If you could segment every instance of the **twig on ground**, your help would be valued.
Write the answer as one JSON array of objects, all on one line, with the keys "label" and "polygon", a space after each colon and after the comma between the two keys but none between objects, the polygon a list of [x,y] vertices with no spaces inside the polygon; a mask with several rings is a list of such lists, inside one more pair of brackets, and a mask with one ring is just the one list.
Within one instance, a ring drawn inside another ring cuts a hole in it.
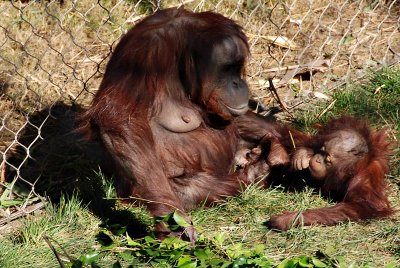
[{"label": "twig on ground", "polygon": [[276,100],[283,110],[289,114],[289,116],[293,118],[293,116],[287,108],[286,106],[281,100],[273,83],[272,78],[270,78],[268,79],[269,83],[269,87],[268,88]]},{"label": "twig on ground", "polygon": [[21,210],[11,214],[11,215],[5,218],[0,220],[0,226],[18,218],[21,217],[25,216],[34,212],[35,211],[40,209],[44,207],[46,203],[47,202],[41,202],[28,206],[25,208]]},{"label": "twig on ground", "polygon": [[49,238],[45,235],[43,235],[43,238],[54,254],[61,268],[64,268],[65,266],[61,260],[61,259],[58,253],[52,244]]},{"label": "twig on ground", "polygon": [[336,99],[332,101],[322,112],[317,115],[317,118],[319,118],[332,108],[336,101]]}]

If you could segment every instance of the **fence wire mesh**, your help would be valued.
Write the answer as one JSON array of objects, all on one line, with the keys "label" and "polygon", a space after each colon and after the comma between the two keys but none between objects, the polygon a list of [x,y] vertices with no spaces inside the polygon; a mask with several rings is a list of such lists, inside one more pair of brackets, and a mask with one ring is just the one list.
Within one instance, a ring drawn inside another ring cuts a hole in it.
[{"label": "fence wire mesh", "polygon": [[61,189],[75,188],[81,180],[90,180],[90,175],[96,168],[99,153],[95,145],[81,143],[79,137],[73,132],[75,115],[88,106],[99,85],[108,59],[120,37],[137,22],[158,9],[182,5],[196,12],[210,10],[220,13],[237,21],[244,29],[249,38],[251,57],[247,65],[247,78],[254,98],[266,106],[274,105],[274,99],[268,89],[268,80],[272,79],[283,103],[289,112],[296,109],[308,109],[302,104],[317,99],[329,101],[329,92],[348,81],[363,77],[369,70],[400,63],[400,1],[285,0],[194,1],[109,0],[95,1],[0,1],[0,225],[22,214],[38,208],[38,200],[47,193],[59,193]]}]

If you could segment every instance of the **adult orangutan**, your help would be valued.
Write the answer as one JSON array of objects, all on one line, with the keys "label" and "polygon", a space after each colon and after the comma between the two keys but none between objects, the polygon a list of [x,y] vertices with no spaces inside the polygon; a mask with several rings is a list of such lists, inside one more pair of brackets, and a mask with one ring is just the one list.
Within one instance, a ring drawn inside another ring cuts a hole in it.
[{"label": "adult orangutan", "polygon": [[[194,13],[181,9],[173,8],[159,11],[138,23],[120,40],[108,64],[101,84],[91,106],[80,118],[81,124],[80,130],[90,139],[99,139],[113,160],[116,174],[116,184],[119,195],[142,201],[153,216],[158,217],[177,211],[189,222],[191,222],[185,211],[202,202],[207,205],[239,192],[242,184],[251,183],[256,175],[253,171],[253,163],[238,171],[233,171],[234,157],[240,146],[239,142],[240,138],[234,121],[234,117],[252,117],[248,109],[248,87],[244,79],[244,65],[249,52],[247,39],[241,28],[233,21],[219,14],[210,12]],[[193,227],[188,227],[183,232],[174,233],[162,222],[156,224],[156,232],[159,238],[171,235],[182,235],[193,242],[196,236]],[[273,137],[275,124],[263,123],[264,131]]]}]

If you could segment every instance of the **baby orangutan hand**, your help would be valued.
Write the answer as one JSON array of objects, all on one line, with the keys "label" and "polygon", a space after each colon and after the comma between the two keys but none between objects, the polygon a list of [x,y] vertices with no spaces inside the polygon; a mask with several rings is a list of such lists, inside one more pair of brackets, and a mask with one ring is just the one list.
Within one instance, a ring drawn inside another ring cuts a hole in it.
[{"label": "baby orangutan hand", "polygon": [[307,169],[309,166],[310,161],[314,154],[314,152],[312,149],[304,147],[299,147],[301,148],[296,149],[293,154],[291,160],[291,166],[296,170],[300,170]]}]

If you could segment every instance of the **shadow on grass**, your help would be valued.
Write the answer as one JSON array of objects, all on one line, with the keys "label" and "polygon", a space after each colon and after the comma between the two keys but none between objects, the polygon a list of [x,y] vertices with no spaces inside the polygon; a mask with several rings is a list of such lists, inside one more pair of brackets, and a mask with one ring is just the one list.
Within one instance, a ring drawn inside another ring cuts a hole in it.
[{"label": "shadow on grass", "polygon": [[17,177],[15,188],[28,193],[33,187],[36,194],[49,197],[52,202],[57,203],[62,195],[67,197],[77,193],[85,205],[104,222],[104,227],[115,225],[127,226],[128,231],[132,237],[139,237],[145,235],[147,227],[139,217],[128,210],[117,209],[115,200],[105,199],[106,195],[103,176],[99,175],[99,171],[105,172],[106,177],[112,177],[110,160],[104,153],[100,144],[95,142],[88,143],[83,141],[81,136],[74,131],[75,120],[82,108],[75,106],[69,106],[63,103],[58,103],[50,108],[35,113],[29,116],[28,123],[18,136],[17,145],[10,150],[6,157],[6,181],[11,182]]}]

